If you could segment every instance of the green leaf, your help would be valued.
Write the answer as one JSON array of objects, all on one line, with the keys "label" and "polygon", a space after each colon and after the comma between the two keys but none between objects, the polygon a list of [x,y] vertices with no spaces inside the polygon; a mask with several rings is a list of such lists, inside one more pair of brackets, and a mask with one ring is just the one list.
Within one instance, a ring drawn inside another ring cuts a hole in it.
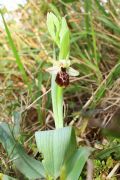
[{"label": "green leaf", "polygon": [[50,13],[47,14],[47,24],[48,30],[52,38],[59,47],[59,38],[60,24],[59,20],[54,14],[50,12]]},{"label": "green leaf", "polygon": [[51,3],[48,3],[48,5],[51,10],[59,19],[60,21],[61,18],[60,13],[58,9],[55,4]]},{"label": "green leaf", "polygon": [[90,154],[92,150],[92,148],[84,147],[80,147],[82,148],[77,149],[73,156],[71,158],[67,163],[66,165],[67,173],[67,177],[64,179],[69,180],[74,180],[72,179],[77,180],[78,180],[84,166],[86,162],[87,161]]},{"label": "green leaf", "polygon": [[93,1],[89,0],[89,3],[88,0],[84,0],[84,4],[85,14],[85,25],[87,34],[86,35],[88,45],[88,49],[90,50],[92,46],[91,37],[90,39],[89,32],[91,32],[90,17],[90,15],[92,11],[92,2]]},{"label": "green leaf", "polygon": [[52,38],[53,39],[60,49],[59,59],[64,59],[68,58],[69,54],[70,44],[69,31],[66,21],[64,17],[61,20],[59,16],[59,19],[52,13],[51,12],[47,14],[47,24],[48,30]]},{"label": "green leaf", "polygon": [[24,65],[23,65],[18,53],[16,47],[14,43],[10,32],[5,20],[1,11],[0,9],[0,14],[1,14],[4,25],[6,32],[9,42],[9,43],[11,47],[16,60],[16,62],[22,75],[22,77],[24,81],[28,86],[28,87],[31,92],[31,88],[29,83],[27,82],[29,82],[28,79],[27,75],[24,68]]},{"label": "green leaf", "polygon": [[38,161],[27,155],[23,148],[20,144],[16,142],[13,136],[12,128],[6,123],[2,122],[1,124],[0,122],[0,141],[7,152],[10,159],[15,165],[18,170],[28,178],[30,179],[34,178],[40,178],[44,177],[44,169],[42,163]]},{"label": "green leaf", "polygon": [[108,16],[108,14],[105,9],[103,5],[100,4],[102,3],[98,0],[95,0],[95,2],[99,10],[100,11],[102,11],[100,12],[106,16]]},{"label": "green leaf", "polygon": [[113,153],[119,153],[120,151],[120,144],[116,144],[118,145],[113,145],[112,147],[105,149],[97,153],[96,154],[95,158],[103,160],[104,159],[107,157],[108,157]]},{"label": "green leaf", "polygon": [[59,33],[60,37],[60,50],[59,59],[67,59],[69,55],[70,43],[70,38],[69,31],[65,18],[62,18],[61,25],[60,35]]},{"label": "green leaf", "polygon": [[63,128],[54,130],[46,131],[39,131],[35,133],[35,136],[38,149],[43,155],[44,156],[43,163],[46,173],[46,174],[56,178],[60,175],[60,172],[64,163],[64,161],[67,161],[74,153],[77,147],[76,142],[75,134],[73,128],[71,127],[67,127]]},{"label": "green leaf", "polygon": [[14,111],[13,114],[12,118],[14,125],[13,123],[13,128],[14,134],[16,138],[20,135],[20,129],[21,117],[21,113],[16,111]]},{"label": "green leaf", "polygon": [[116,33],[120,34],[120,27],[115,24],[115,22],[110,20],[104,16],[100,16],[102,17],[98,17],[98,21],[99,19],[102,23],[113,31],[118,32]]},{"label": "green leaf", "polygon": [[0,173],[0,180],[18,180],[15,178],[13,178],[4,174]]}]

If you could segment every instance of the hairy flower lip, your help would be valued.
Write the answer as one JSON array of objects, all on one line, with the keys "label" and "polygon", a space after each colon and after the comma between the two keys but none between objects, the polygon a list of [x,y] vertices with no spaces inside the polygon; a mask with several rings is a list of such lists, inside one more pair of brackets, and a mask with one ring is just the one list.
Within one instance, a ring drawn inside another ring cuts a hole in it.
[{"label": "hairy flower lip", "polygon": [[66,68],[61,67],[61,71],[58,72],[56,76],[55,81],[60,87],[67,87],[69,84],[69,75],[66,71]]}]

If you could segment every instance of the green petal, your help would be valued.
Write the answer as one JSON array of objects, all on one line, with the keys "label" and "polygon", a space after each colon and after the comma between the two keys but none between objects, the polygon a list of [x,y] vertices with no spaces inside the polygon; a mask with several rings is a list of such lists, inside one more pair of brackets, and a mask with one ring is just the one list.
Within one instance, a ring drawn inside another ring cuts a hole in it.
[{"label": "green petal", "polygon": [[68,74],[71,76],[78,76],[79,74],[80,73],[76,70],[70,67],[68,69]]}]

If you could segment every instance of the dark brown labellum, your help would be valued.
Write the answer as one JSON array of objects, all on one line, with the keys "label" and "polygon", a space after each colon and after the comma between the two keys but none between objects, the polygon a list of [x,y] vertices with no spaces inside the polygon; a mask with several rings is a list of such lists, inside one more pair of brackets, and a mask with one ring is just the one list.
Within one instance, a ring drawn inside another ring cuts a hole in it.
[{"label": "dark brown labellum", "polygon": [[65,87],[69,85],[69,75],[66,71],[66,68],[61,67],[61,71],[57,73],[56,78],[55,80],[58,85],[62,87]]}]

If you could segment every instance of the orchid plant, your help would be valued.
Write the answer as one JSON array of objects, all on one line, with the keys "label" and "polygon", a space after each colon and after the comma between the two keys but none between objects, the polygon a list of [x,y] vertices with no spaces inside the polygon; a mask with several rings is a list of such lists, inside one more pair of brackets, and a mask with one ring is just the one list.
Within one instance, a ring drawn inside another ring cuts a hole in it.
[{"label": "orchid plant", "polygon": [[52,79],[51,88],[53,109],[55,124],[56,128],[64,127],[63,126],[64,122],[63,121],[63,88],[68,86],[69,84],[69,76],[78,76],[79,74],[79,72],[71,67],[71,63],[69,59],[70,43],[70,34],[65,18],[58,19],[54,14],[50,12],[50,13],[47,14],[47,22],[48,30],[55,44],[58,46],[59,50],[59,59],[53,61],[53,66],[47,69],[48,72],[52,74]]},{"label": "orchid plant", "polygon": [[[2,122],[0,124],[0,141],[7,152],[10,160],[13,162],[17,169],[29,179],[42,179],[53,180],[60,178],[60,180],[78,180],[81,172],[91,152],[91,148],[83,147],[77,148],[77,143],[75,133],[73,127],[63,127],[64,123],[63,116],[63,91],[65,86],[66,88],[69,84],[69,76],[75,76],[79,75],[79,72],[75,70],[71,67],[71,63],[69,59],[70,47],[70,41],[69,30],[65,18],[58,18],[52,13],[48,13],[47,18],[47,23],[48,29],[54,43],[58,46],[59,50],[59,57],[57,61],[53,61],[52,65],[54,65],[46,70],[52,74],[51,89],[52,102],[54,117],[55,125],[56,129],[47,131],[39,131],[35,132],[35,137],[37,146],[39,151],[43,156],[43,160],[39,161],[31,157],[27,154],[22,146],[18,141],[20,134],[20,119],[21,119],[19,114],[13,115],[14,123],[10,125],[8,123]],[[7,25],[1,12],[7,36],[13,52],[18,61],[20,60],[9,30]],[[5,174],[0,174],[0,177],[7,178]],[[10,179],[15,179],[13,178],[7,176]]]},{"label": "orchid plant", "polygon": [[58,47],[59,51],[59,55],[57,60],[53,60],[52,66],[45,70],[52,75],[51,88],[51,92],[53,111],[56,130],[45,131],[43,132],[39,131],[35,133],[36,140],[37,146],[39,150],[44,156],[43,163],[47,174],[49,178],[57,179],[59,176],[61,180],[77,180],[79,177],[83,167],[90,154],[91,149],[84,147],[77,149],[77,145],[74,128],[70,127],[64,127],[63,112],[63,91],[69,84],[69,76],[78,76],[79,72],[71,67],[71,61],[69,60],[70,46],[70,33],[65,18],[58,18],[51,12],[47,14],[47,22],[48,30],[54,42]]}]

